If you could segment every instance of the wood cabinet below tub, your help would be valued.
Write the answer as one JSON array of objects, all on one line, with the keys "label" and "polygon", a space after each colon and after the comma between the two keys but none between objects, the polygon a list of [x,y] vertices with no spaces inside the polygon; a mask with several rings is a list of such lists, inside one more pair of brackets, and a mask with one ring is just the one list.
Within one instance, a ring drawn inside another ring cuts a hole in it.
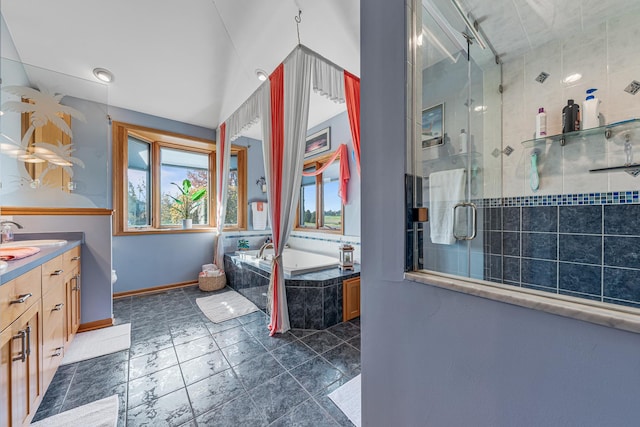
[{"label": "wood cabinet below tub", "polygon": [[360,277],[354,277],[343,281],[343,321],[347,321],[356,318],[360,316]]}]

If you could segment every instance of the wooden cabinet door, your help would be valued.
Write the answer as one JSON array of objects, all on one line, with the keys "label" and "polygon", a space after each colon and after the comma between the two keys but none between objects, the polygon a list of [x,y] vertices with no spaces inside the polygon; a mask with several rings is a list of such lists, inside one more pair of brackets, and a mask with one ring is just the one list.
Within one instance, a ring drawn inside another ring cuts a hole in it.
[{"label": "wooden cabinet door", "polygon": [[343,281],[343,321],[347,321],[360,316],[360,277],[357,277],[349,279]]},{"label": "wooden cabinet door", "polygon": [[79,246],[68,251],[63,254],[63,269],[65,273],[66,300],[65,323],[65,350],[69,346],[75,335],[80,325],[81,317],[80,305],[81,297],[81,260],[81,247]]},{"label": "wooden cabinet door", "polygon": [[35,413],[43,394],[41,355],[42,323],[40,303],[34,305],[0,334],[0,384],[2,388],[0,392],[0,426],[20,426],[29,424]]},{"label": "wooden cabinet door", "polygon": [[10,427],[12,418],[11,395],[12,388],[11,385],[11,378],[13,347],[12,331],[10,326],[8,327],[0,333],[0,427]]},{"label": "wooden cabinet door", "polygon": [[66,304],[65,321],[66,325],[65,332],[65,348],[68,348],[79,328],[81,316],[80,312],[81,290],[81,283],[80,274],[77,268],[75,268],[65,282],[66,292]]},{"label": "wooden cabinet door", "polygon": [[64,355],[65,333],[66,289],[62,280],[59,283],[51,284],[49,291],[42,297],[43,327],[43,376],[45,388],[49,385]]}]

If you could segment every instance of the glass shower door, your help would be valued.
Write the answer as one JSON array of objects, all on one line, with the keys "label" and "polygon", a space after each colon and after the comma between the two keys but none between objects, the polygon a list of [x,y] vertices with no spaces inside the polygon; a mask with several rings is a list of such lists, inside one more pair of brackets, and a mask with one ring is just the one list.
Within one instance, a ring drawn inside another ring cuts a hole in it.
[{"label": "glass shower door", "polygon": [[471,32],[452,0],[423,1],[417,51],[415,62],[420,68],[415,79],[418,85],[414,93],[421,126],[414,151],[415,182],[414,186],[416,207],[423,206],[429,208],[429,222],[414,226],[414,253],[420,254],[414,258],[413,268],[486,280],[492,263],[488,230],[490,214],[487,209],[501,194],[501,99],[500,92],[501,70],[490,49],[481,47],[476,40],[470,39]]}]

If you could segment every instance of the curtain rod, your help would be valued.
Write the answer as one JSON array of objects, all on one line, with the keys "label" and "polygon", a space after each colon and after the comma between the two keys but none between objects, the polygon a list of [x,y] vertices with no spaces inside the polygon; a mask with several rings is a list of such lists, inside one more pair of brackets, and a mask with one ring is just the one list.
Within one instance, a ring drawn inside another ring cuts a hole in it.
[{"label": "curtain rod", "polygon": [[[331,61],[303,44],[297,44],[293,49],[279,64],[285,62],[298,49],[302,50],[306,53],[314,56],[318,58],[332,66],[340,70],[349,72],[349,71]],[[242,107],[242,105],[254,96],[255,96],[258,91],[262,90],[263,86],[268,83],[268,78],[266,82],[261,83],[255,91],[232,113],[227,118],[224,122],[225,122]]]}]

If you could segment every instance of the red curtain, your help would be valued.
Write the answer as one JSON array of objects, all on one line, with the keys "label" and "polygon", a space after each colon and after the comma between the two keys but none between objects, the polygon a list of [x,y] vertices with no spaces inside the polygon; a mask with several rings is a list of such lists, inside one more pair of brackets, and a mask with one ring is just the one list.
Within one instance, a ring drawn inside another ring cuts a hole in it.
[{"label": "red curtain", "polygon": [[312,172],[303,172],[302,176],[316,176],[320,174],[330,166],[336,159],[339,154],[340,158],[340,184],[339,195],[342,200],[342,204],[346,205],[348,200],[347,195],[348,182],[350,178],[350,174],[348,158],[348,150],[346,144],[341,144],[340,146],[329,160],[320,168]]},{"label": "red curtain", "polygon": [[360,166],[360,79],[356,76],[344,70],[346,103],[352,136],[355,154],[355,157],[358,174],[361,175]]},{"label": "red curtain", "polygon": [[[272,198],[269,208],[272,212],[272,233],[274,249],[278,248],[280,243],[281,211],[281,206],[282,202],[281,197],[284,141],[284,65],[280,64],[270,76],[271,96],[271,144],[272,148],[271,167],[272,173],[270,186],[272,185],[270,193]],[[281,273],[279,270],[278,263],[272,263],[273,286],[273,308],[271,314],[269,327],[271,337],[278,330],[280,321],[278,309],[278,277]]]}]

